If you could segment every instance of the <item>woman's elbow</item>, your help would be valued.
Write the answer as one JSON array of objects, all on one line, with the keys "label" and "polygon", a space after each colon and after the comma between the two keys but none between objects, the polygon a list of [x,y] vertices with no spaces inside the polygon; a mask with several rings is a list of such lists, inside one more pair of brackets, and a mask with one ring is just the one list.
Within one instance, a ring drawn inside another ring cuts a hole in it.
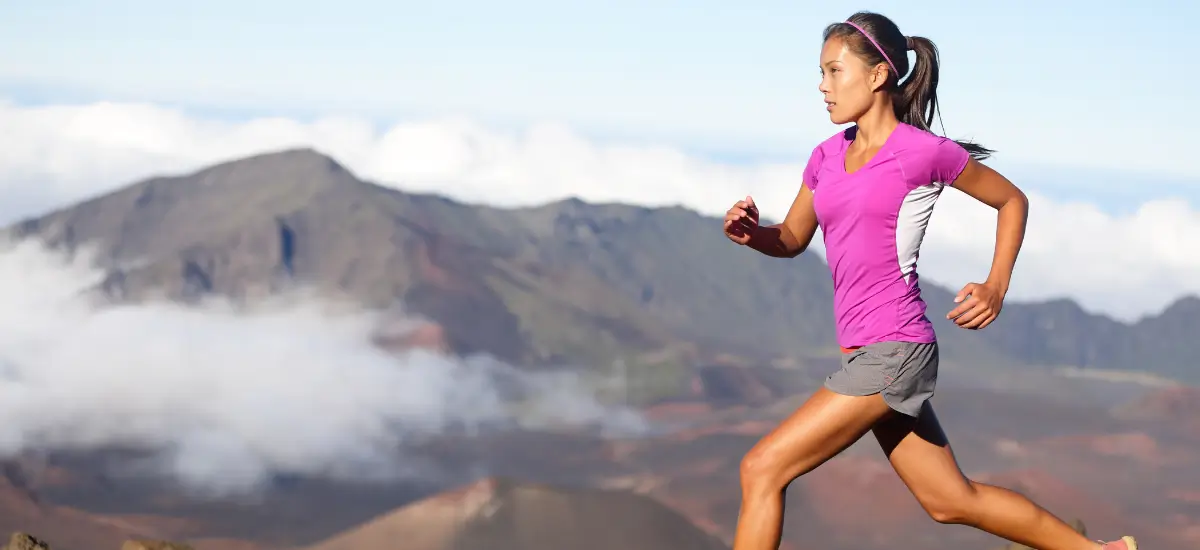
[{"label": "woman's elbow", "polygon": [[1027,211],[1029,207],[1029,201],[1027,195],[1020,189],[1014,186],[1013,189],[1013,193],[1008,202],[1014,205],[1022,210]]},{"label": "woman's elbow", "polygon": [[990,197],[981,194],[980,199],[981,201],[998,210],[1027,210],[1029,202],[1025,193],[1018,187],[1007,180],[1003,180],[1006,185],[999,186],[996,190]]}]

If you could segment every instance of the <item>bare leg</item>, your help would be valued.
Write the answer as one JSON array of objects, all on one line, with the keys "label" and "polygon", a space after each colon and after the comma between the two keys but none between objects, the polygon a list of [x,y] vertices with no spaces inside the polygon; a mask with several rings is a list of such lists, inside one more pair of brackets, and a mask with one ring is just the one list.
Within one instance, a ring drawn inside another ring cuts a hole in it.
[{"label": "bare leg", "polygon": [[897,473],[931,517],[940,523],[969,525],[1008,540],[1041,550],[1099,550],[1100,544],[1089,540],[1062,521],[1020,494],[1006,489],[972,481],[962,473],[931,405],[927,401],[918,419],[897,415],[878,424],[873,430],[876,437]]},{"label": "bare leg", "polygon": [[821,387],[810,399],[751,449],[741,462],[742,503],[732,550],[777,550],[781,541],[785,489],[796,478],[814,469],[858,440],[881,419],[894,414],[879,394],[868,396],[845,396]]}]

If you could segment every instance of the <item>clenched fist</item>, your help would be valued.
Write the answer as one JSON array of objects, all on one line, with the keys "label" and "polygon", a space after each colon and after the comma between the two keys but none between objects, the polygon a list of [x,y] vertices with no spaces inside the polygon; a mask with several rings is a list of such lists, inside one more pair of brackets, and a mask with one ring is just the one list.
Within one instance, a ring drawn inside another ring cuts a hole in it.
[{"label": "clenched fist", "polygon": [[748,196],[743,200],[739,200],[728,210],[724,220],[724,232],[729,239],[740,245],[748,244],[759,223],[759,212],[752,198]]}]

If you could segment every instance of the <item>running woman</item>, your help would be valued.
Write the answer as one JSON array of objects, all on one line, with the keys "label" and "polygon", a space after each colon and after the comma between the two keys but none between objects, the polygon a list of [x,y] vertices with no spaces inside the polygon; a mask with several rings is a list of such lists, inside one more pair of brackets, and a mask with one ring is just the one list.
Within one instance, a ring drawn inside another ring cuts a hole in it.
[{"label": "running woman", "polygon": [[[752,197],[737,202],[726,214],[723,229],[730,240],[770,256],[792,258],[806,250],[820,225],[833,280],[836,333],[842,350],[841,366],[811,398],[749,451],[740,465],[742,499],[733,550],[776,550],[781,542],[784,491],[792,481],[835,456],[871,430],[897,473],[932,519],[944,524],[964,524],[1040,550],[1137,550],[1136,541],[1127,536],[1112,542],[1093,542],[1039,506],[1015,492],[970,480],[962,473],[930,403],[938,374],[938,344],[919,289],[916,262],[928,219],[944,186],[951,186],[998,210],[997,240],[991,271],[984,282],[964,285],[947,317],[965,330],[987,328],[999,315],[1024,235],[1028,205],[1025,195],[1003,176],[980,162],[993,152],[979,145],[939,137],[929,130],[937,106],[938,56],[934,43],[924,37],[906,37],[888,17],[864,11],[824,29],[820,86],[833,124],[855,123],[816,146],[804,171],[800,189],[782,224],[762,226]],[[907,51],[916,52],[911,75]]]}]

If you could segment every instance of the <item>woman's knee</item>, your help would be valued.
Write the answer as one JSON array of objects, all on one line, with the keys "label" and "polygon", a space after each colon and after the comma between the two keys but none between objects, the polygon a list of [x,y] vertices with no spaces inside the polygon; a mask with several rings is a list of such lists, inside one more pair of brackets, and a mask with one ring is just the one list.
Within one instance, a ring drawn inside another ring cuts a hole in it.
[{"label": "woman's knee", "polygon": [[782,490],[791,481],[786,479],[786,464],[780,459],[778,455],[765,446],[756,446],[744,455],[740,464],[740,474],[741,484],[744,490],[756,490],[771,491]]},{"label": "woman's knee", "polygon": [[972,525],[976,516],[976,509],[978,496],[973,485],[962,489],[942,494],[922,496],[919,500],[922,507],[934,521],[944,524]]},{"label": "woman's knee", "polygon": [[958,503],[954,502],[939,502],[932,505],[924,505],[925,509],[931,518],[938,523],[950,525],[956,525],[969,524],[971,520],[968,511]]}]

